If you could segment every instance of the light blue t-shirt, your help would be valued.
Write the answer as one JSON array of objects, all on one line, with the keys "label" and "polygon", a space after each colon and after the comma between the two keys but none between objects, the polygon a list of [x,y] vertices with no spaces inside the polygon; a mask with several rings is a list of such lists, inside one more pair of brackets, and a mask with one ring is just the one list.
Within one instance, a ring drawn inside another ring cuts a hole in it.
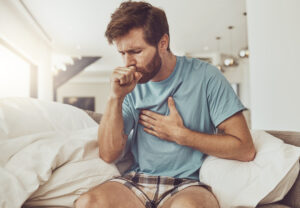
[{"label": "light blue t-shirt", "polygon": [[140,110],[146,109],[164,115],[169,115],[168,101],[168,97],[172,96],[175,102],[176,107],[182,118],[186,128],[203,133],[215,134],[217,126],[226,119],[245,108],[226,79],[217,68],[207,63],[197,59],[176,56],[176,67],[169,77],[163,81],[155,82],[150,81],[146,83],[137,85],[134,90],[125,97],[122,108],[123,110],[124,130],[126,135],[130,135],[128,139],[127,146],[134,156],[134,163],[130,170],[157,176],[168,176],[178,178],[188,178],[198,180],[198,171],[202,164],[205,155],[198,150],[161,139],[145,132],[142,125],[138,123]]}]

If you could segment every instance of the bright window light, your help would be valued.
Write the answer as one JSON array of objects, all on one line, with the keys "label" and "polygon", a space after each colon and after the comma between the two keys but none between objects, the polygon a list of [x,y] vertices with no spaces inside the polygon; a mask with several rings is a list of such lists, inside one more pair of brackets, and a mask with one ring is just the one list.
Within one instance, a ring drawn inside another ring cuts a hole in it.
[{"label": "bright window light", "polygon": [[21,58],[3,46],[0,45],[0,98],[7,97],[30,97],[30,65]]}]

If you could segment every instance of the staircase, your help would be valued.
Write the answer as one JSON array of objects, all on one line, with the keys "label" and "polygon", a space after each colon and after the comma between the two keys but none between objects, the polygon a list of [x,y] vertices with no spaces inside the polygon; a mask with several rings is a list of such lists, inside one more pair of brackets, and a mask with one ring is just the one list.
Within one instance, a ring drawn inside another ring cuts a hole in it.
[{"label": "staircase", "polygon": [[61,86],[67,82],[73,77],[82,71],[88,66],[100,59],[102,57],[96,56],[84,56],[86,57],[77,58],[73,58],[73,64],[70,64],[66,65],[66,69],[65,71],[61,70],[57,70],[59,71],[53,76],[53,98],[55,102],[57,99],[57,89]]}]

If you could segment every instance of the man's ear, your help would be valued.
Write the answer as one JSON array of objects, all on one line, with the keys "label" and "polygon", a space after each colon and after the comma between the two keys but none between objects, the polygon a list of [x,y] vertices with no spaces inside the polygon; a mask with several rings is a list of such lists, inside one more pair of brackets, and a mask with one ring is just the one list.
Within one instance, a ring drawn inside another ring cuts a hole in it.
[{"label": "man's ear", "polygon": [[168,34],[164,34],[161,38],[159,42],[159,50],[162,51],[167,51],[167,49],[169,45],[169,38]]}]

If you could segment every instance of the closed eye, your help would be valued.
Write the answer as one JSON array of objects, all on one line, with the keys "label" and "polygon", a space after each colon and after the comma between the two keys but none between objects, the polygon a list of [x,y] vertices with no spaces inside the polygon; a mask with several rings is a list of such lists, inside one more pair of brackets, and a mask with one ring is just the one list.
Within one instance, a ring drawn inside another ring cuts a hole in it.
[{"label": "closed eye", "polygon": [[128,51],[129,54],[137,54],[141,53],[141,50],[131,50],[133,51]]},{"label": "closed eye", "polygon": [[141,53],[143,51],[140,49],[136,50],[130,50],[123,52],[124,51],[119,51],[119,52],[123,57],[126,53],[130,55],[137,54]]}]

